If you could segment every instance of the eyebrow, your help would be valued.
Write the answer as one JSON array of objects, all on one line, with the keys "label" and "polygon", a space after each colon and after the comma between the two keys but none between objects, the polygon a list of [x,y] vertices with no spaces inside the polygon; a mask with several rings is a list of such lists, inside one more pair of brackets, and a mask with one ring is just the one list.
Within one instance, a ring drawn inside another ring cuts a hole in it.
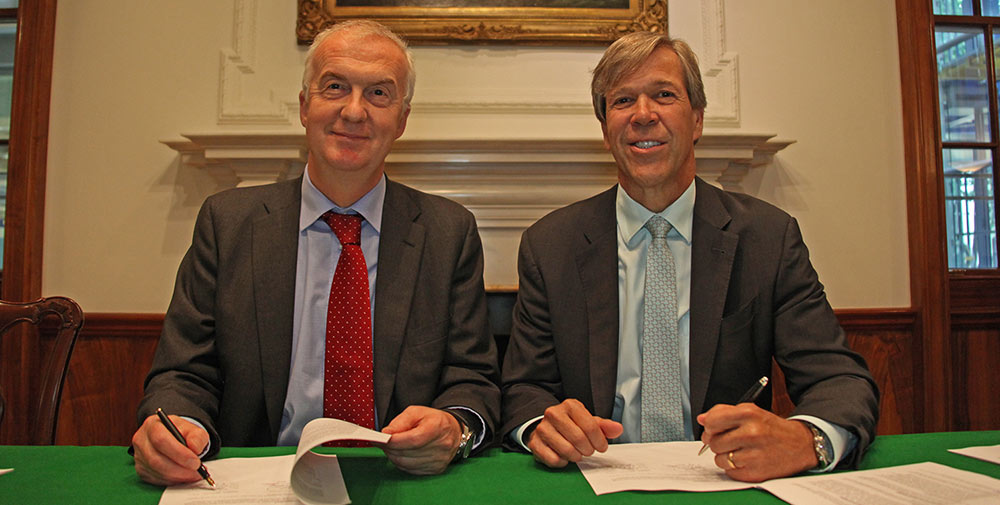
[{"label": "eyebrow", "polygon": [[[322,83],[323,81],[332,79],[346,81],[350,82],[350,79],[343,75],[332,72],[325,72],[319,76],[316,83]],[[390,77],[386,77],[373,82],[364,84],[365,87],[384,85],[390,85],[393,87],[398,87],[398,85],[394,79]]]},{"label": "eyebrow", "polygon": [[634,85],[624,86],[626,85],[614,87],[609,90],[608,94],[620,93],[623,91],[627,91],[631,92],[636,90],[643,89],[650,87],[670,87],[683,89],[683,85],[679,83],[669,80],[658,80],[650,83],[645,83],[635,86]]}]

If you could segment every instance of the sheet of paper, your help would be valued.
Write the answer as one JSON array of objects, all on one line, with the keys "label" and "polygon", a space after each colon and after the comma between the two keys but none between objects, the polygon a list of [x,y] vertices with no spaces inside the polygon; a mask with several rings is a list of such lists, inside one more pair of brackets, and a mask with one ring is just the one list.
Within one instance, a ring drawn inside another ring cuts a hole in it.
[{"label": "sheet of paper", "polygon": [[964,471],[931,462],[868,470],[770,480],[757,486],[793,505],[855,505],[859,504],[906,505],[1000,504],[1000,480],[976,473]]},{"label": "sheet of paper", "polygon": [[294,463],[294,455],[286,455],[273,457],[251,458],[231,458],[209,461],[204,463],[218,486],[214,489],[203,480],[195,483],[168,487],[161,496],[160,505],[218,505],[238,503],[258,503],[263,504],[298,505],[299,501],[289,485],[288,477]]},{"label": "sheet of paper", "polygon": [[350,500],[336,456],[318,454],[310,451],[326,442],[338,440],[360,440],[379,443],[386,443],[391,436],[339,420],[324,418],[311,421],[305,426],[295,455],[257,458],[230,458],[204,462],[217,485],[214,489],[202,480],[196,483],[168,487],[161,496],[160,505],[226,505],[238,503],[296,505],[303,502],[308,505],[347,504]]},{"label": "sheet of paper", "polygon": [[995,445],[993,446],[977,446],[958,449],[949,449],[950,452],[978,459],[996,464],[1000,464],[1000,445]]},{"label": "sheet of paper", "polygon": [[351,503],[336,456],[314,453],[312,449],[332,440],[359,440],[380,443],[388,442],[390,435],[367,429],[345,421],[327,418],[320,418],[310,421],[303,429],[290,478],[290,484],[296,495],[305,505],[338,504]]},{"label": "sheet of paper", "polygon": [[663,490],[706,491],[718,491],[750,488],[754,485],[732,480],[714,464],[714,454],[709,451],[698,457],[702,442],[685,442],[612,444],[605,453],[596,453],[577,464],[597,495],[630,490],[656,491]]}]

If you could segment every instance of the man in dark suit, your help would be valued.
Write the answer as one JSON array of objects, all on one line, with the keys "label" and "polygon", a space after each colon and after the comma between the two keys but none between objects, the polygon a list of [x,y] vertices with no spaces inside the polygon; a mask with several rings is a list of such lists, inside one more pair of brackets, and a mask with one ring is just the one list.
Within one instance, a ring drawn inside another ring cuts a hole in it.
[{"label": "man in dark suit", "polygon": [[[451,462],[490,442],[500,412],[496,351],[486,320],[482,247],[473,216],[459,204],[414,190],[384,178],[384,161],[391,145],[404,131],[414,84],[412,61],[404,43],[386,28],[370,21],[341,23],[317,36],[307,56],[299,107],[310,153],[303,178],[260,187],[230,190],[206,199],[196,223],[192,245],[180,266],[174,292],[138,415],[141,425],[133,438],[137,474],[149,483],[168,484],[198,480],[199,455],[210,457],[222,446],[296,445],[304,425],[316,417],[339,417],[393,435],[382,448],[396,467],[414,474],[440,473]],[[173,439],[153,414],[158,407],[169,413],[186,438],[187,448]]]},{"label": "man in dark suit", "polygon": [[[555,468],[608,448],[609,438],[623,443],[702,439],[715,454],[715,463],[736,480],[755,481],[856,463],[875,434],[878,392],[862,358],[848,349],[845,338],[812,267],[795,220],[777,208],[749,196],[721,191],[695,176],[694,145],[702,134],[705,96],[696,57],[686,44],[659,34],[635,32],[612,44],[593,73],[592,95],[605,140],[617,163],[619,186],[549,214],[523,233],[519,254],[519,287],[511,338],[502,371],[503,408],[502,434],[506,447],[531,451],[538,461]],[[749,387],[771,371],[772,358],[782,367],[795,408],[792,418],[783,419],[769,412],[769,389],[755,402],[736,403]]]}]

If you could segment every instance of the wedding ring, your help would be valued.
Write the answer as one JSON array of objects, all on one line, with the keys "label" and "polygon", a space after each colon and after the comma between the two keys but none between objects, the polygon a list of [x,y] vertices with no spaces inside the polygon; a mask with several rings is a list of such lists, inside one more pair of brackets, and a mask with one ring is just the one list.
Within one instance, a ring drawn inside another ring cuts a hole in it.
[{"label": "wedding ring", "polygon": [[734,461],[733,452],[734,451],[730,451],[727,456],[728,462],[732,469],[736,469],[738,468]]}]

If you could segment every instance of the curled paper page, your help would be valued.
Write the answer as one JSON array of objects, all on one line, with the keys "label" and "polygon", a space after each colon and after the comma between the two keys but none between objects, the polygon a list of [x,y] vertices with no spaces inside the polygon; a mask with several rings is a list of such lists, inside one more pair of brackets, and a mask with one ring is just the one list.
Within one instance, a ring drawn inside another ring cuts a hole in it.
[{"label": "curled paper page", "polygon": [[161,496],[160,505],[220,505],[238,503],[299,504],[348,504],[350,500],[336,455],[322,455],[311,451],[326,442],[341,440],[359,440],[385,444],[391,436],[336,419],[322,418],[313,420],[304,427],[295,455],[253,458],[229,458],[204,462],[219,486],[214,489],[202,480],[193,483],[168,487]]},{"label": "curled paper page", "polygon": [[326,418],[318,418],[306,424],[301,435],[290,477],[291,486],[297,497],[306,505],[335,504],[346,504],[350,501],[336,455],[317,454],[311,450],[327,442],[338,440],[358,440],[379,443],[387,443],[391,436],[341,420]]}]

